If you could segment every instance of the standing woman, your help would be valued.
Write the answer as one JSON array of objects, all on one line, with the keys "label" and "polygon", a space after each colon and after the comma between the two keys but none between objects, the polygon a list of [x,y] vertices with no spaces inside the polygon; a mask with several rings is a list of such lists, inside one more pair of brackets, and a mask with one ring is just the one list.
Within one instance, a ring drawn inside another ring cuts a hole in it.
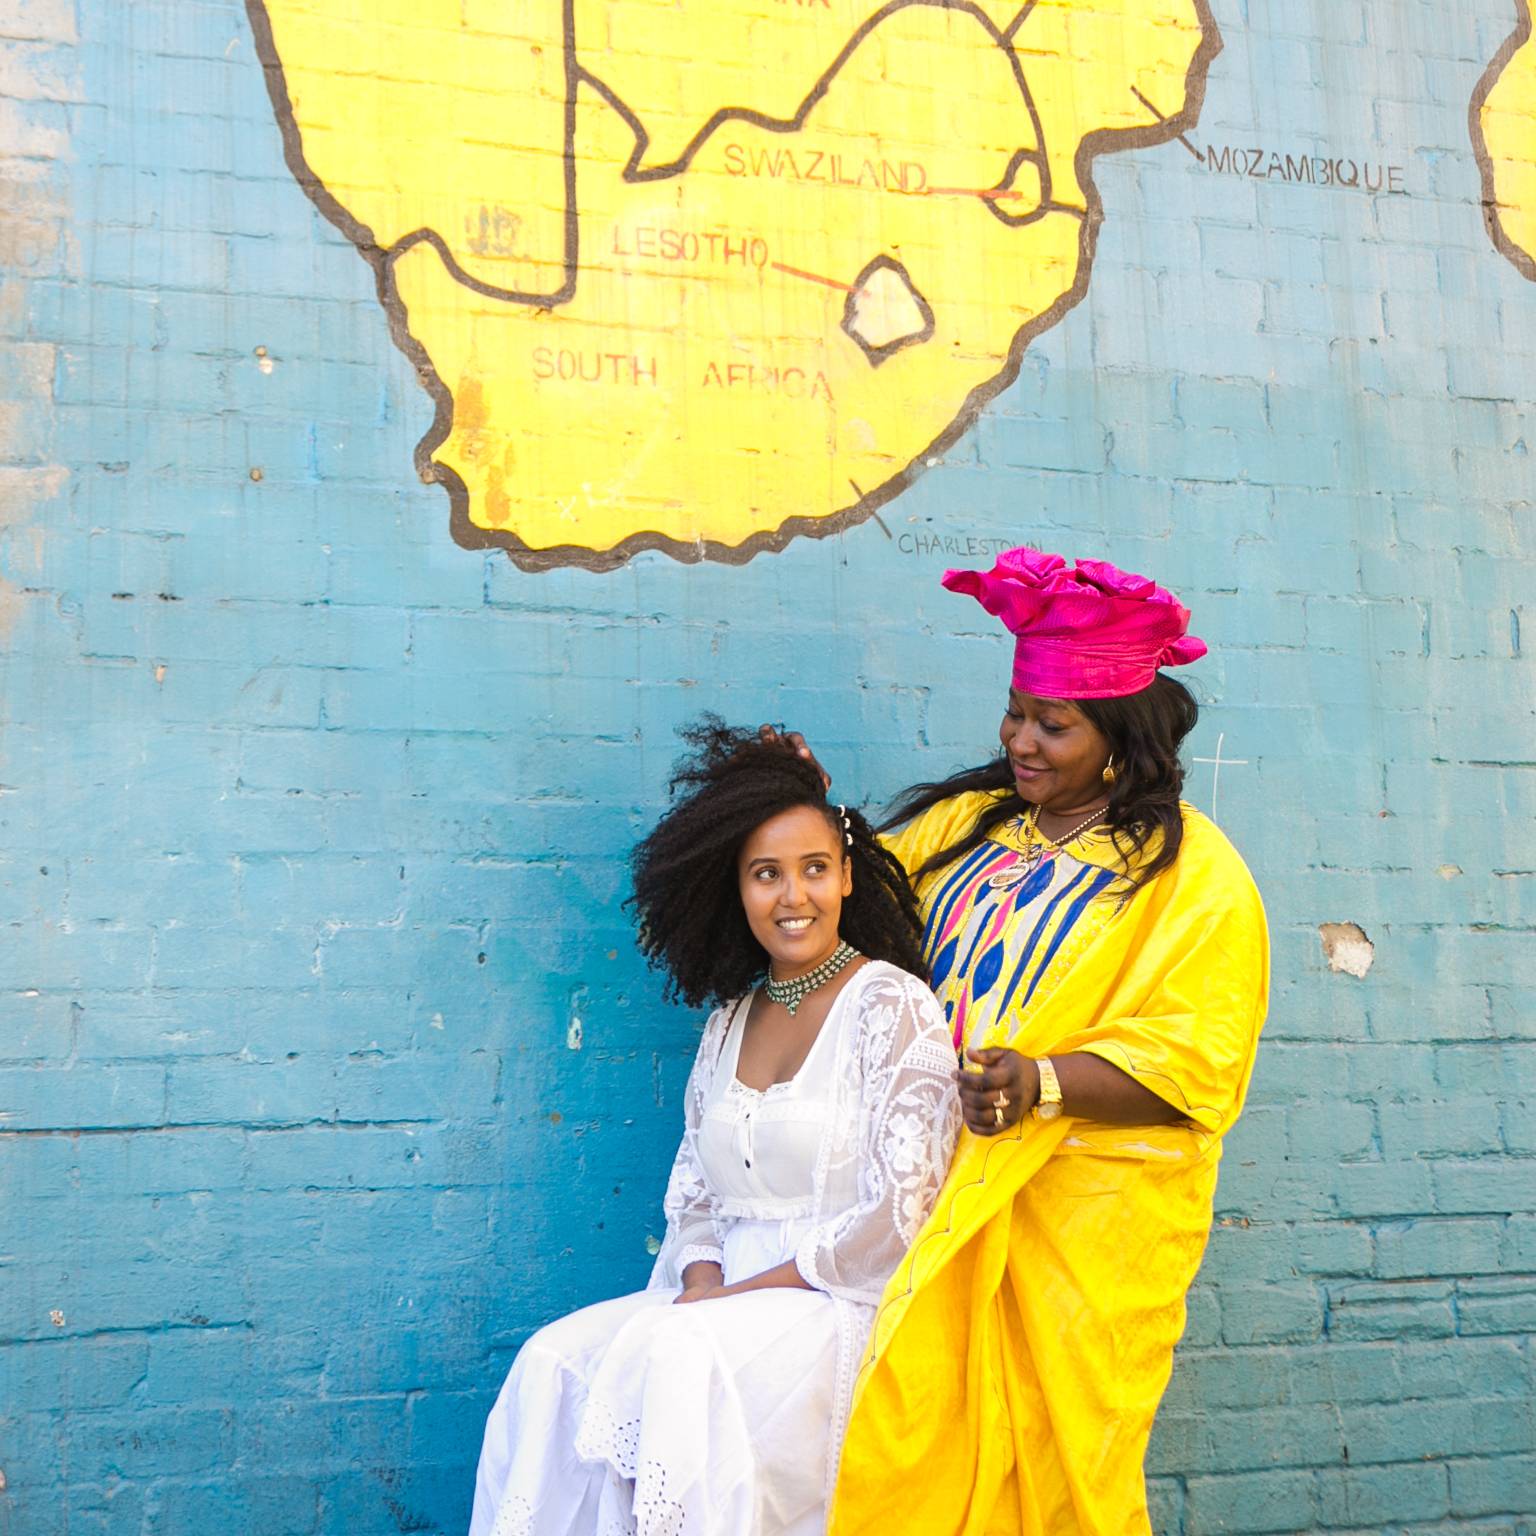
[{"label": "standing woman", "polygon": [[991,572],[948,572],[945,587],[975,597],[1017,637],[999,757],[903,797],[890,846],[915,882],[925,923],[924,956],[966,1069],[958,1076],[967,1130],[933,1215],[886,1289],[857,1389],[830,1525],[833,1536],[1148,1536],[1144,1452],[1209,1228],[1221,1142],[1242,1106],[1267,1001],[1267,935],[1260,899],[1241,859],[1213,823],[1181,801],[1179,750],[1198,714],[1188,689],[1159,670],[1198,659],[1206,647],[1187,633],[1190,614],[1154,582],[1093,560],[1075,565],[1021,548],[1003,555]]}]

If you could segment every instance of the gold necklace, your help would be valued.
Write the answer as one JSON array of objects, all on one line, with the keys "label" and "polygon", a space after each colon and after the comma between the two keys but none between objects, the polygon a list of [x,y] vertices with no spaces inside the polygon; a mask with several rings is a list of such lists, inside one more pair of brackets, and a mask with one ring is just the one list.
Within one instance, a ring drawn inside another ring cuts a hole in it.
[{"label": "gold necklace", "polygon": [[1017,864],[990,877],[985,883],[989,889],[1008,890],[1034,874],[1043,864],[1055,858],[1062,848],[1107,814],[1108,806],[1097,811],[1059,838],[1047,840],[1038,832],[1039,806],[1035,805],[1019,819],[1025,848]]},{"label": "gold necklace", "polygon": [[1044,850],[1058,851],[1087,828],[1107,815],[1107,805],[1095,812],[1065,834],[1055,839],[1046,839],[1039,833],[1038,826],[1040,811],[1039,805],[1033,805],[1027,832],[1030,843],[1039,838]]}]

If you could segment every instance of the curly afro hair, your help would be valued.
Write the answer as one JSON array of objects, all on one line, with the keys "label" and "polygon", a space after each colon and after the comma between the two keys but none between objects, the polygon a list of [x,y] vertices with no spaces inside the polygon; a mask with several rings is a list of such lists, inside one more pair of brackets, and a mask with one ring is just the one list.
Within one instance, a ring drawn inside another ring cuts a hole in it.
[{"label": "curly afro hair", "polygon": [[640,948],[650,963],[668,973],[668,995],[694,1007],[738,998],[765,975],[769,958],[750,930],[739,895],[737,861],[742,843],[765,821],[797,807],[812,807],[825,816],[852,867],[852,893],[842,902],[840,936],[866,957],[887,961],[924,979],[918,910],[904,871],[857,809],[846,808],[851,843],[845,841],[841,815],[828,801],[818,769],[782,740],[764,740],[755,732],[727,727],[718,717],[707,715],[678,733],[693,750],[675,766],[670,788],[674,803],[632,856],[633,894],[626,904],[638,919]]}]

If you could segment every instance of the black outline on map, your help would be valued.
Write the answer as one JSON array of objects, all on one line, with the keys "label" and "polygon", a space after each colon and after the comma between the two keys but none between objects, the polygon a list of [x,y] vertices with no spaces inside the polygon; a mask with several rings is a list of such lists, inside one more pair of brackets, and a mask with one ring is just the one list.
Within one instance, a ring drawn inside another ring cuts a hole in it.
[{"label": "black outline on map", "polygon": [[432,246],[454,279],[482,296],[549,309],[569,300],[575,293],[579,254],[579,212],[576,205],[576,166],[575,143],[577,84],[574,43],[574,0],[562,0],[562,17],[566,88],[563,154],[565,193],[563,275],[560,287],[550,293],[515,290],[489,284],[464,271],[437,230],[425,227],[406,234],[389,247],[381,246],[373,230],[339,202],[304,160],[301,132],[294,116],[285,73],[266,10],[266,0],[244,0],[254,40],[281,135],[285,163],[317,208],[358,250],[374,269],[379,282],[380,299],[393,322],[393,312],[386,292],[387,266],[414,246],[424,243]]},{"label": "black outline on map", "polygon": [[1040,174],[1041,186],[1041,198],[1037,205],[1024,213],[1011,213],[1001,205],[1005,199],[991,198],[987,200],[988,211],[1009,227],[1021,228],[1033,223],[1053,212],[1066,212],[1076,214],[1081,211],[1054,202],[1049,195],[1050,173],[1044,155],[1022,150],[1013,155],[999,180],[991,190],[997,192],[1013,190],[1019,169],[1026,163],[1035,163]]},{"label": "black outline on map", "polygon": [[1475,87],[1469,106],[1469,132],[1481,179],[1481,205],[1485,227],[1495,248],[1512,263],[1524,277],[1536,282],[1536,253],[1528,252],[1505,233],[1500,219],[1493,163],[1482,132],[1481,114],[1488,97],[1517,52],[1531,39],[1533,31],[1533,0],[1515,0],[1517,17],[1515,29],[1501,46]]},{"label": "black outline on map", "polygon": [[[896,258],[883,254],[872,259],[859,274],[847,295],[841,327],[860,349],[872,367],[877,367],[904,349],[931,339],[935,332],[936,322],[934,312],[925,297],[917,288],[904,264]],[[855,308],[858,295],[875,272],[881,270],[895,271],[905,283],[917,307],[923,323],[919,330],[908,333],[882,345],[872,345],[854,328]]]},{"label": "black outline on map", "polygon": [[[436,412],[416,447],[413,460],[420,480],[442,485],[450,497],[450,535],[464,549],[500,548],[525,572],[572,566],[602,572],[619,568],[642,551],[657,550],[683,563],[745,564],[761,553],[782,551],[795,537],[830,538],[872,517],[914,483],[930,460],[947,452],[975,423],[984,407],[1016,382],[1028,345],[1080,303],[1088,289],[1104,207],[1091,168],[1098,155],[1165,144],[1198,122],[1211,64],[1224,46],[1208,0],[1191,0],[1202,35],[1186,72],[1184,104],[1180,112],[1151,125],[1088,131],[1078,143],[1073,168],[1086,197],[1083,209],[1052,202],[1042,125],[1012,38],[1036,1],[1026,0],[1008,28],[1000,30],[973,0],[889,0],[862,24],[790,118],[778,120],[744,107],[715,111],[677,159],[665,166],[641,167],[650,139],[638,117],[608,86],[579,63],[574,0],[563,0],[565,75],[565,276],[560,288],[549,294],[525,293],[491,286],[463,271],[436,230],[419,228],[387,248],[340,203],[308,165],[264,0],[244,0],[290,172],[320,212],[352,243],[374,271],[377,292],[394,343],[411,362]],[[1023,152],[1041,165],[1041,207],[1011,224],[1056,211],[1080,217],[1079,258],[1072,286],[1016,332],[997,372],[970,391],[945,429],[895,474],[851,505],[817,516],[795,515],[734,545],[707,539],[679,540],[648,529],[628,535],[604,550],[573,544],[533,548],[509,531],[483,528],[469,519],[469,489],[455,472],[431,457],[451,433],[455,401],[424,347],[410,332],[407,311],[392,277],[395,259],[420,243],[430,244],[455,280],[486,297],[552,310],[575,295],[579,241],[575,140],[577,93],[584,83],[599,94],[635,133],[635,148],[622,176],[633,183],[680,174],[721,124],[740,120],[774,133],[796,133],[858,45],[875,26],[900,10],[916,6],[964,12],[976,18],[1008,57],[1035,127],[1039,151]]]},{"label": "black outline on map", "polygon": [[[1022,62],[1004,34],[975,0],[888,0],[859,26],[790,117],[776,118],[753,109],[728,107],[715,110],[676,159],[660,166],[641,167],[650,139],[642,121],[608,85],[583,65],[577,64],[578,79],[594,88],[635,134],[635,148],[621,175],[626,182],[639,183],[669,178],[687,171],[703,146],[728,122],[740,121],[768,132],[790,134],[802,132],[810,112],[823,100],[838,75],[870,34],[890,17],[906,9],[938,9],[972,15],[1007,57],[1042,150],[1024,153],[1039,161],[1042,179],[1042,200],[1050,197],[1049,169],[1045,162],[1043,124],[1024,75]],[[1024,15],[1033,6],[1023,6]]]}]

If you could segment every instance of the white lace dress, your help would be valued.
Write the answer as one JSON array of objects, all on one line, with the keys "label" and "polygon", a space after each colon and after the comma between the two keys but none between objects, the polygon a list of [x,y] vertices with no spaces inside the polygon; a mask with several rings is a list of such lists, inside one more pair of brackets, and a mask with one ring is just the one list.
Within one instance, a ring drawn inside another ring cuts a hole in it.
[{"label": "white lace dress", "polygon": [[[959,1125],[948,1024],[928,988],[892,965],[872,961],[846,983],[796,1078],[761,1093],[743,1086],[735,1075],[747,998],[710,1016],[686,1091],[685,1129],[666,1194],[667,1232],[647,1290],[580,1310],[538,1331],[521,1350],[488,1420],[477,1477],[470,1536],[817,1536],[823,1528],[855,1372],[882,1287],[928,1214],[945,1174]],[[728,1284],[792,1259],[813,1290],[777,1288],[673,1307],[685,1266],[701,1258],[722,1262]]]}]

